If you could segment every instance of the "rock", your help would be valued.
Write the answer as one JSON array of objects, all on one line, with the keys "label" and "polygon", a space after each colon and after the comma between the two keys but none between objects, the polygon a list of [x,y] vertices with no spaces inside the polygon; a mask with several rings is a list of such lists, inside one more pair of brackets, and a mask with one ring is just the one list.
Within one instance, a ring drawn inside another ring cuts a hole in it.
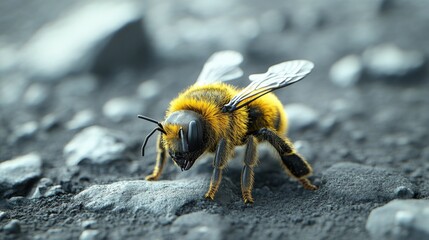
[{"label": "rock", "polygon": [[50,114],[45,115],[42,119],[40,123],[40,126],[42,130],[48,131],[59,125],[60,121],[59,117],[55,114],[54,113],[50,113]]},{"label": "rock", "polygon": [[[74,197],[74,201],[83,205],[85,209],[92,211],[105,211],[107,208],[114,212],[127,211],[135,212],[141,210],[148,211],[156,215],[171,215],[176,213],[184,206],[191,202],[204,200],[204,195],[208,189],[209,179],[205,177],[200,177],[171,181],[153,181],[153,182],[141,180],[115,182],[115,183],[104,185],[94,185],[83,191]],[[229,190],[233,188],[228,181],[222,181],[222,186],[216,196],[215,201],[230,202],[233,200]],[[235,199],[239,200],[237,194]]]},{"label": "rock", "polygon": [[394,172],[380,168],[353,163],[344,162],[335,164],[324,172],[322,181],[327,183],[321,188],[324,188],[332,197],[341,199],[355,203],[370,202],[383,202],[392,200],[398,198],[399,196],[397,192],[398,187],[403,187],[411,189],[414,193],[415,186],[406,178]]},{"label": "rock", "polygon": [[21,232],[20,220],[13,219],[7,223],[3,228],[3,231],[10,234],[16,234]]},{"label": "rock", "polygon": [[192,2],[167,0],[162,4],[153,4],[146,8],[147,9],[145,17],[148,31],[151,32],[156,52],[165,58],[180,60],[194,58],[204,56],[209,56],[216,49],[227,49],[236,50],[242,52],[247,47],[248,43],[260,33],[260,28],[254,13],[250,11],[247,7],[240,2],[222,1],[204,1]]},{"label": "rock", "polygon": [[4,218],[5,219],[9,217],[8,213],[1,211],[0,212],[0,220],[1,222]]},{"label": "rock", "polygon": [[201,239],[216,240],[225,238],[224,233],[228,228],[228,222],[224,221],[221,216],[214,214],[207,213],[202,211],[187,214],[180,216],[175,220],[171,226],[170,231],[173,234],[179,236],[183,239],[191,240],[192,239]]},{"label": "rock", "polygon": [[372,239],[383,240],[393,239],[398,240],[412,240],[429,239],[429,200],[394,200],[385,205],[372,210],[366,222],[366,228]]},{"label": "rock", "polygon": [[22,98],[22,94],[23,95],[28,84],[28,80],[23,77],[22,75],[16,74],[15,75],[1,76],[0,74],[0,105],[7,105],[15,103]]},{"label": "rock", "polygon": [[368,72],[376,76],[387,77],[403,77],[407,75],[415,72],[419,70],[424,66],[425,60],[424,56],[422,53],[415,51],[408,51],[400,49],[398,46],[391,44],[383,44],[368,49],[363,53],[362,57],[364,65]]},{"label": "rock", "polygon": [[151,79],[152,80],[147,80],[141,83],[138,88],[137,91],[138,96],[142,98],[143,99],[151,99],[159,95],[161,91],[162,87],[159,81]]},{"label": "rock", "polygon": [[396,188],[394,192],[395,192],[395,197],[398,199],[409,199],[413,198],[415,194],[413,190],[408,187],[402,186],[400,186]]},{"label": "rock", "polygon": [[59,195],[65,193],[65,191],[63,190],[61,185],[57,185],[50,187],[46,192],[43,197],[50,197]]},{"label": "rock", "polygon": [[81,224],[82,228],[87,229],[92,229],[96,228],[97,224],[97,221],[92,219],[83,221],[82,222]]},{"label": "rock", "polygon": [[126,135],[120,132],[115,131],[97,126],[92,126],[82,130],[74,136],[72,140],[65,146],[63,152],[66,159],[66,164],[69,166],[74,166],[78,165],[83,161],[90,164],[106,164],[116,160],[126,159],[125,152],[127,147],[126,142]]},{"label": "rock", "polygon": [[20,193],[27,188],[30,183],[41,176],[42,172],[42,159],[37,153],[31,153],[26,155],[17,157],[17,158],[0,163],[0,195],[4,197],[9,197],[15,194]]},{"label": "rock", "polygon": [[337,61],[331,68],[329,74],[331,81],[335,84],[341,87],[349,87],[355,85],[359,81],[363,71],[363,66],[359,56],[355,55],[348,55]]},{"label": "rock", "polygon": [[39,128],[38,123],[34,121],[30,121],[18,126],[15,126],[13,132],[9,137],[9,141],[12,143],[14,143],[23,139],[29,139],[33,137],[35,135]]},{"label": "rock", "polygon": [[142,100],[125,97],[121,97],[119,98],[114,98],[108,101],[103,107],[103,114],[111,120],[115,122],[119,122],[127,119],[131,119],[135,118],[140,113],[144,111],[144,106]]},{"label": "rock", "polygon": [[[120,67],[132,60],[139,59],[140,64],[148,55],[147,46],[148,42],[143,31],[142,20],[142,15],[136,3],[132,1],[123,1],[119,3],[115,2],[89,3],[81,5],[65,14],[63,18],[42,27],[25,45],[20,55],[21,68],[33,78],[43,80],[55,80],[72,73],[81,73],[89,70],[106,71],[108,67],[115,69]],[[122,51],[117,51],[120,45]]]},{"label": "rock", "polygon": [[43,84],[39,83],[32,83],[27,89],[23,97],[23,100],[26,105],[31,108],[32,107],[37,107],[42,105],[45,103],[49,96],[49,88]]},{"label": "rock", "polygon": [[42,178],[37,185],[33,193],[32,193],[30,198],[34,199],[35,198],[39,198],[43,196],[44,194],[48,189],[48,187],[52,186],[53,183],[51,179],[47,178]]},{"label": "rock", "polygon": [[285,110],[289,121],[289,131],[297,131],[303,129],[312,125],[315,124],[318,118],[318,113],[313,109],[303,104],[296,103],[294,104],[289,104],[285,106]]},{"label": "rock", "polygon": [[83,110],[75,114],[73,118],[68,122],[65,125],[68,130],[74,130],[83,128],[93,124],[95,121],[95,114],[92,110],[86,109],[87,110]]},{"label": "rock", "polygon": [[102,239],[100,235],[100,231],[98,230],[84,230],[81,234],[79,238],[79,240],[93,240]]}]

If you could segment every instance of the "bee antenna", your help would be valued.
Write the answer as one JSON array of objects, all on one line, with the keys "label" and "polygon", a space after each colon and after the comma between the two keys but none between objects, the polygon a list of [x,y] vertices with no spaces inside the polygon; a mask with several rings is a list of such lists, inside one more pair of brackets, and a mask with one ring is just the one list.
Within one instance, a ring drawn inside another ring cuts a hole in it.
[{"label": "bee antenna", "polygon": [[164,130],[159,128],[156,128],[152,130],[146,137],[142,146],[141,151],[142,156],[144,156],[144,154],[145,150],[144,152],[147,143],[150,137],[157,131],[164,132]]},{"label": "bee antenna", "polygon": [[150,118],[146,116],[140,115],[138,115],[138,118],[152,122],[158,125],[159,129],[159,131],[160,131],[165,134],[166,134],[166,133],[163,126],[160,122],[155,120],[155,119]]}]

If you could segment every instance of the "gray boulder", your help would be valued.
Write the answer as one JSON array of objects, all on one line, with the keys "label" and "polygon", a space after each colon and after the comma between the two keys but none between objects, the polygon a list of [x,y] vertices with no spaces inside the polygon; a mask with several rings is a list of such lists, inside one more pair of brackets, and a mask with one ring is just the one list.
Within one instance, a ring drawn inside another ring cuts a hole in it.
[{"label": "gray boulder", "polygon": [[388,240],[392,239],[399,240],[414,240],[429,239],[429,200],[394,200],[383,206],[372,210],[369,216],[366,224],[366,228],[372,238],[372,239],[383,240]]}]

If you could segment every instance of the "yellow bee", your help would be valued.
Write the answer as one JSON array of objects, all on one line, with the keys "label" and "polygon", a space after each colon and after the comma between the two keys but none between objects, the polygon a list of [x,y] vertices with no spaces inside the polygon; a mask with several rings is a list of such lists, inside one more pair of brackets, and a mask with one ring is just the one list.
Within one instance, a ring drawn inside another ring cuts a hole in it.
[{"label": "yellow bee", "polygon": [[314,190],[318,188],[306,178],[312,173],[312,169],[305,159],[297,153],[289,139],[284,136],[287,128],[287,121],[283,106],[277,97],[271,92],[277,89],[285,87],[302,79],[311,72],[314,66],[312,62],[301,60],[288,61],[271,66],[266,73],[249,75],[251,83],[243,89],[238,89],[223,82],[241,77],[243,73],[239,66],[243,59],[242,54],[232,51],[223,51],[213,54],[207,61],[195,84],[184,91],[175,99],[171,102],[163,123],[141,115],[137,117],[153,122],[158,125],[146,138],[142,147],[142,156],[144,156],[144,149],[149,138],[157,131],[162,132],[158,138],[158,153],[155,167],[151,175],[147,176],[145,180],[158,180],[167,159],[167,152],[175,163],[183,170],[189,170],[200,156],[207,152],[216,153],[212,164],[214,168],[206,198],[213,200],[221,182],[223,170],[233,155],[235,146],[246,145],[245,154],[241,176],[241,186],[242,196],[245,203],[253,203],[252,191],[254,180],[254,168],[257,163],[257,143],[265,141],[269,143],[278,151],[283,167],[288,174],[296,179],[307,189]]}]

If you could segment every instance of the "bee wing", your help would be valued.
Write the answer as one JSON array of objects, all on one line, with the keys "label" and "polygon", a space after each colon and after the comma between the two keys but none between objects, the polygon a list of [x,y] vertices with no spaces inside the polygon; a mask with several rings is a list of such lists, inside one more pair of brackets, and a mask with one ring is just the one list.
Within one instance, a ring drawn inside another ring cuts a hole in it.
[{"label": "bee wing", "polygon": [[285,87],[302,79],[311,72],[314,66],[312,62],[305,60],[293,60],[271,66],[266,73],[249,75],[249,78],[251,82],[248,86],[241,90],[238,94],[234,96],[228,104],[224,105],[223,111],[231,112],[248,104],[258,98],[277,89]]},{"label": "bee wing", "polygon": [[208,59],[203,68],[196,82],[198,84],[206,84],[223,81],[227,81],[235,79],[240,77],[243,75],[243,71],[239,68],[239,64],[243,61],[243,57],[240,53],[233,51],[221,51],[215,53]]}]

